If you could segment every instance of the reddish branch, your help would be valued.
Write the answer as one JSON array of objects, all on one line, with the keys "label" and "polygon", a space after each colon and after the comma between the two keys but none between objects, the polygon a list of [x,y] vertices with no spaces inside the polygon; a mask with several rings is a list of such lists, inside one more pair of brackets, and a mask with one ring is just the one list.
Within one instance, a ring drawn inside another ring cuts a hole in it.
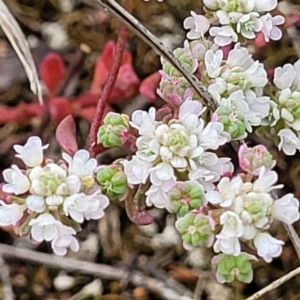
[{"label": "reddish branch", "polygon": [[96,145],[97,139],[97,135],[98,129],[101,124],[103,117],[104,112],[107,102],[107,100],[114,87],[119,71],[122,61],[124,51],[127,38],[128,32],[127,28],[123,25],[121,25],[118,36],[114,58],[113,64],[111,69],[109,75],[108,79],[97,105],[96,110],[91,126],[88,139],[88,149],[91,157],[95,157],[96,154],[94,150],[94,146]]}]

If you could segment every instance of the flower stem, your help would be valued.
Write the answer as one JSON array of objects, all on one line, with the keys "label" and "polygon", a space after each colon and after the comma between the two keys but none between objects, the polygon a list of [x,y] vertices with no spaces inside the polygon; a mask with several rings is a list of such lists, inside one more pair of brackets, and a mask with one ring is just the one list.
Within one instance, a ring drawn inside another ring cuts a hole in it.
[{"label": "flower stem", "polygon": [[96,144],[97,140],[97,135],[98,129],[101,124],[103,117],[104,112],[108,97],[112,91],[116,81],[122,61],[124,51],[127,39],[128,32],[127,28],[122,24],[119,30],[117,42],[115,51],[113,64],[109,74],[109,76],[100,98],[97,105],[96,110],[91,126],[88,139],[88,150],[91,157],[95,157],[96,155],[94,148]]}]

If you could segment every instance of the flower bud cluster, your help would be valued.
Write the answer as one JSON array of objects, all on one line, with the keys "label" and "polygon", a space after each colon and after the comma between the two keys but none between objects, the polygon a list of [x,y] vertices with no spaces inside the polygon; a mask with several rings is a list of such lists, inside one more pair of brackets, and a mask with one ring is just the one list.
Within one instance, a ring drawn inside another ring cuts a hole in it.
[{"label": "flower bud cluster", "polygon": [[[250,149],[246,145],[242,145],[239,152],[239,158],[240,166],[247,174],[239,174],[233,178],[223,177],[219,182],[216,190],[207,192],[205,196],[207,202],[213,205],[214,209],[211,213],[219,229],[215,236],[215,241],[213,246],[215,253],[222,253],[215,257],[212,262],[217,264],[217,277],[220,282],[230,282],[236,278],[237,279],[249,283],[252,279],[252,270],[246,261],[257,258],[241,251],[241,242],[252,249],[256,249],[258,256],[263,258],[267,262],[271,262],[272,258],[277,257],[281,254],[283,242],[271,236],[268,232],[270,226],[274,219],[281,221],[287,224],[292,224],[299,219],[299,204],[298,200],[294,198],[293,194],[288,194],[278,199],[274,199],[272,191],[284,187],[281,185],[274,186],[278,178],[276,172],[269,170],[274,167],[274,162],[269,154],[264,147],[260,145]],[[254,173],[258,177],[253,177]],[[242,265],[239,264],[243,261]]]},{"label": "flower bud cluster", "polygon": [[[179,106],[178,118],[173,118],[163,121],[156,120],[156,112],[154,108],[151,108],[148,113],[141,111],[135,111],[132,116],[131,126],[138,130],[139,136],[136,141],[137,151],[131,160],[123,160],[124,170],[127,177],[127,181],[129,185],[136,185],[150,183],[149,189],[145,192],[147,205],[154,205],[159,208],[166,208],[173,212],[172,206],[176,201],[177,193],[184,191],[188,192],[189,189],[200,184],[207,190],[214,188],[213,182],[217,182],[225,171],[233,169],[229,158],[219,158],[210,150],[215,150],[221,145],[225,144],[229,139],[229,135],[223,131],[223,125],[218,122],[209,122],[206,125],[204,119],[200,117],[204,110],[200,102],[189,98]],[[184,181],[191,181],[191,186],[173,186],[177,180]],[[174,204],[176,210],[187,209]],[[168,194],[169,190],[172,186],[179,191],[173,191]],[[202,190],[196,192],[200,195]]]},{"label": "flower bud cluster", "polygon": [[129,126],[129,119],[127,115],[114,113],[115,112],[109,112],[105,117],[103,121],[103,125],[99,127],[98,134],[98,142],[103,144],[103,146],[109,148],[124,145],[128,138],[129,134],[128,130]]},{"label": "flower bud cluster", "polygon": [[[190,30],[187,36],[190,39],[197,39],[204,36],[205,33],[209,31],[210,36],[214,38],[214,42],[220,46],[225,46],[232,43],[242,42],[246,39],[255,39],[259,33],[263,34],[265,41],[269,42],[269,40],[279,40],[282,36],[282,32],[277,26],[284,23],[284,18],[280,15],[272,16],[269,12],[276,8],[278,3],[277,0],[266,1],[254,0],[205,0],[203,1],[206,13],[207,16],[199,15],[192,11],[190,16],[184,22],[184,28]],[[214,23],[216,20],[220,26],[215,26],[211,27],[209,23]]]},{"label": "flower bud cluster", "polygon": [[50,242],[54,252],[59,255],[65,255],[68,247],[77,252],[80,246],[74,236],[84,220],[99,219],[104,216],[104,210],[109,204],[108,198],[102,194],[100,188],[95,184],[94,171],[97,165],[97,160],[89,158],[89,153],[85,150],[78,150],[73,157],[65,153],[62,154],[63,159],[57,163],[51,160],[44,160],[43,150],[49,146],[43,146],[39,137],[31,137],[24,146],[15,145],[16,156],[22,160],[27,169],[20,169],[16,164],[2,173],[6,182],[3,186],[3,192],[9,194],[5,202],[1,200],[0,213],[0,226],[18,226],[20,234],[29,234],[34,241],[39,242],[46,241]]},{"label": "flower bud cluster", "polygon": [[279,139],[278,143],[278,148],[288,155],[293,155],[298,151],[300,151],[300,78],[300,59],[295,64],[285,64],[283,67],[279,67],[275,69],[273,81],[274,85],[274,89],[272,92],[272,106],[268,122],[269,126],[274,128]]}]

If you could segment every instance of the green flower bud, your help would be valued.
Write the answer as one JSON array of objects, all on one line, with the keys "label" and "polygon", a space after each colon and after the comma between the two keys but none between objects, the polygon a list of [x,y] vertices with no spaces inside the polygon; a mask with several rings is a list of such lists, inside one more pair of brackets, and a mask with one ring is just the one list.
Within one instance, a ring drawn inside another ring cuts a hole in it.
[{"label": "green flower bud", "polygon": [[[189,72],[194,73],[198,65],[197,59],[194,58],[189,50],[181,48],[178,48],[173,51],[174,56],[180,61],[182,65],[184,65]],[[163,61],[163,71],[167,74],[171,76],[180,77],[181,73],[174,68],[173,65],[166,61]]]},{"label": "green flower bud", "polygon": [[276,162],[273,158],[272,156],[265,146],[261,145],[257,145],[254,147],[249,147],[248,148],[246,144],[244,144],[240,146],[238,154],[240,167],[245,171],[257,176],[259,175],[260,168],[263,166],[267,169],[271,169],[275,166]]},{"label": "green flower bud", "polygon": [[217,264],[217,278],[220,283],[224,283],[225,282],[230,283],[236,280],[247,283],[251,282],[253,277],[253,273],[251,264],[248,260],[257,260],[255,257],[246,253],[242,253],[237,256],[233,256],[221,254],[213,258],[212,261],[213,264]]},{"label": "green flower bud", "polygon": [[127,115],[110,112],[111,113],[108,113],[104,119],[103,124],[99,129],[98,132],[98,142],[103,144],[105,148],[106,147],[109,148],[123,145],[124,141],[121,136],[128,132],[129,124],[129,119]]},{"label": "green flower bud", "polygon": [[234,116],[220,115],[219,116],[219,112],[217,110],[218,118],[219,122],[223,124],[224,126],[224,131],[228,132],[233,140],[241,138],[246,132],[246,128],[244,123],[244,119],[242,115],[238,114]]},{"label": "green flower bud", "polygon": [[208,247],[212,245],[214,237],[213,229],[210,223],[209,217],[197,211],[193,211],[188,213],[183,217],[177,220],[175,225],[181,236],[185,246],[188,250],[190,247],[205,246],[204,245],[208,246]]},{"label": "green flower bud", "polygon": [[210,49],[214,51],[218,49],[218,46],[212,42],[208,40],[196,40],[189,42],[189,47],[192,53],[193,57],[195,57],[198,61],[199,62],[204,61],[205,53]]},{"label": "green flower bud", "polygon": [[300,117],[300,105],[297,105],[294,109],[293,107],[292,113],[295,119],[299,119]]},{"label": "green flower bud", "polygon": [[203,188],[198,182],[186,181],[184,182],[178,182],[169,190],[168,195],[172,205],[172,209],[177,215],[181,217],[185,215],[189,212],[193,210],[198,209],[202,206],[203,202]]},{"label": "green flower bud", "polygon": [[182,77],[171,77],[169,78],[163,79],[161,80],[158,93],[160,97],[161,97],[167,102],[173,105],[179,105],[185,100],[185,96],[188,89],[190,89],[193,94],[190,83],[184,78]]},{"label": "green flower bud", "polygon": [[96,176],[97,180],[101,187],[103,193],[107,195],[108,196],[110,200],[115,200],[117,199],[125,193],[127,189],[127,181],[126,176],[122,169],[119,166],[115,165],[110,165],[99,170],[99,171]]}]

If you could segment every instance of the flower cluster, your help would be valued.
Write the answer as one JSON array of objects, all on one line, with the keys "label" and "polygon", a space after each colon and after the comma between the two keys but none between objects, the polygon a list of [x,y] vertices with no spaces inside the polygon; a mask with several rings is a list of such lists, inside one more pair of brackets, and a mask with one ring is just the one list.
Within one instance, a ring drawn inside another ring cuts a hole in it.
[{"label": "flower cluster", "polygon": [[274,218],[288,224],[291,224],[299,219],[299,203],[292,194],[288,194],[275,201],[270,193],[274,189],[282,188],[282,185],[276,186],[272,186],[277,180],[277,174],[273,171],[268,171],[262,166],[258,178],[252,182],[244,182],[241,174],[231,179],[225,177],[221,179],[217,186],[217,190],[206,193],[206,198],[208,202],[221,209],[219,220],[222,229],[216,236],[214,247],[215,252],[221,252],[224,254],[236,256],[241,253],[240,241],[255,247],[259,256],[263,258],[265,261],[270,262],[272,258],[280,255],[282,248],[283,242],[271,237],[267,231]]},{"label": "flower cluster", "polygon": [[223,54],[222,50],[212,51],[214,50],[208,50],[205,55],[204,64],[205,68],[202,72],[202,77],[208,84],[208,90],[215,99],[219,106],[216,111],[219,121],[223,123],[226,131],[229,132],[233,139],[241,139],[247,136],[246,131],[252,132],[252,126],[258,126],[262,124],[262,120],[268,116],[270,108],[270,98],[262,94],[262,88],[268,83],[267,74],[262,63],[253,60],[247,49],[242,47],[237,43],[234,48],[230,51],[226,60],[223,60]]},{"label": "flower cluster", "polygon": [[299,77],[300,73],[300,59],[293,65],[291,64],[287,64],[282,67],[279,67],[275,69],[273,82],[274,86],[271,96],[272,96],[272,106],[268,124],[271,127],[275,127],[276,133],[280,140],[278,143],[279,150],[283,150],[286,155],[293,155],[300,150],[300,97],[300,81]]},{"label": "flower cluster", "polygon": [[[247,49],[238,44],[231,50],[225,60],[223,51],[211,42],[199,40],[191,42],[185,41],[184,48],[177,48],[173,53],[186,69],[200,77],[202,81],[207,87],[219,107],[215,112],[217,117],[218,121],[222,123],[225,131],[229,133],[232,139],[238,139],[245,138],[248,132],[252,132],[252,127],[261,125],[264,119],[268,117],[271,105],[270,98],[263,95],[263,89],[268,82],[267,73],[264,68],[263,64],[253,60]],[[189,97],[197,98],[189,84],[170,63],[162,60],[163,65],[162,76],[158,93],[165,101],[172,105],[178,106]]]},{"label": "flower cluster", "polygon": [[[80,149],[72,156],[63,152],[61,161],[56,162],[42,157],[45,148],[38,137],[30,137],[25,146],[15,145],[15,151],[27,168],[21,169],[15,165],[3,172],[4,180],[3,191],[8,196],[0,202],[0,226],[16,226],[20,234],[29,234],[35,242],[50,241],[55,254],[64,255],[69,247],[76,252],[80,246],[74,236],[84,220],[100,219],[110,201],[125,200],[128,216],[139,215],[134,221],[146,215],[144,206],[162,208],[177,215],[175,226],[187,251],[196,247],[212,247],[216,255],[211,259],[219,282],[231,282],[236,279],[245,282],[250,282],[253,276],[251,260],[257,260],[257,256],[247,253],[249,249],[267,262],[281,254],[283,242],[270,235],[269,228],[275,219],[290,225],[299,219],[299,203],[293,194],[287,194],[276,200],[274,190],[284,187],[276,184],[278,177],[273,169],[276,162],[264,145],[249,147],[244,142],[238,150],[238,165],[235,171],[230,158],[217,156],[217,149],[233,140],[245,138],[253,131],[253,127],[264,126],[276,133],[278,148],[290,156],[300,149],[300,61],[276,69],[272,86],[268,84],[267,73],[262,63],[253,59],[247,48],[242,46],[245,39],[253,39],[262,34],[266,41],[281,39],[282,32],[275,26],[283,24],[284,18],[280,16],[272,16],[269,12],[276,7],[278,1],[238,0],[203,0],[205,15],[199,15],[192,11],[182,24],[189,32],[182,48],[174,49],[173,54],[185,70],[200,80],[212,98],[215,111],[211,111],[203,105],[204,101],[178,69],[162,58],[161,79],[157,93],[167,104],[158,110],[151,107],[148,112],[137,110],[130,116],[111,112],[106,115],[98,131],[98,142],[107,148],[123,146],[131,150],[133,155],[125,159],[119,159],[110,165],[97,167],[97,161],[90,158],[88,151]],[[133,206],[138,209],[132,215],[128,210]],[[211,38],[205,39],[208,31]]]},{"label": "flower cluster", "polygon": [[63,159],[57,163],[51,160],[44,160],[42,151],[49,146],[43,146],[39,137],[30,137],[24,146],[15,145],[16,156],[22,160],[26,167],[25,171],[20,169],[15,165],[3,172],[4,179],[7,183],[3,185],[3,192],[9,194],[6,202],[1,200],[0,213],[0,226],[18,226],[21,235],[30,233],[32,239],[37,242],[50,241],[54,252],[59,255],[63,255],[67,252],[67,248],[77,251],[79,247],[78,241],[74,237],[79,226],[84,220],[99,219],[104,215],[104,209],[108,206],[109,202],[108,198],[102,194],[100,189],[95,183],[94,176],[94,171],[97,165],[97,160],[89,158],[89,153],[85,150],[78,150],[73,157],[63,152]]},{"label": "flower cluster", "polygon": [[[263,34],[266,41],[273,40],[278,40],[282,37],[282,32],[277,26],[284,23],[284,19],[281,15],[272,16],[269,12],[277,6],[277,0],[268,1],[250,0],[204,0],[204,4],[206,11],[206,16],[198,15],[192,11],[191,16],[186,19],[184,23],[184,28],[190,30],[187,36],[190,39],[197,39],[204,36],[204,35],[209,29],[209,34],[214,38],[214,42],[220,46],[226,46],[233,42],[243,41],[245,39],[255,39],[259,33]],[[216,21],[222,26],[216,26],[210,27],[211,23],[215,22]]]},{"label": "flower cluster", "polygon": [[131,126],[138,130],[139,136],[136,141],[137,152],[131,160],[123,160],[124,169],[129,185],[146,184],[149,180],[150,186],[146,193],[146,203],[161,208],[166,208],[171,210],[169,197],[167,193],[174,184],[178,177],[184,180],[191,180],[202,184],[207,191],[214,188],[213,182],[218,181],[225,171],[232,168],[229,162],[230,158],[218,158],[217,155],[209,150],[214,150],[227,142],[229,137],[223,130],[223,125],[218,122],[210,122],[205,125],[205,121],[200,117],[203,112],[203,108],[200,102],[188,99],[179,107],[178,118],[174,118],[164,121],[157,121],[155,117],[156,112],[154,108],[150,109],[149,113],[142,111],[135,111],[132,117]]}]

